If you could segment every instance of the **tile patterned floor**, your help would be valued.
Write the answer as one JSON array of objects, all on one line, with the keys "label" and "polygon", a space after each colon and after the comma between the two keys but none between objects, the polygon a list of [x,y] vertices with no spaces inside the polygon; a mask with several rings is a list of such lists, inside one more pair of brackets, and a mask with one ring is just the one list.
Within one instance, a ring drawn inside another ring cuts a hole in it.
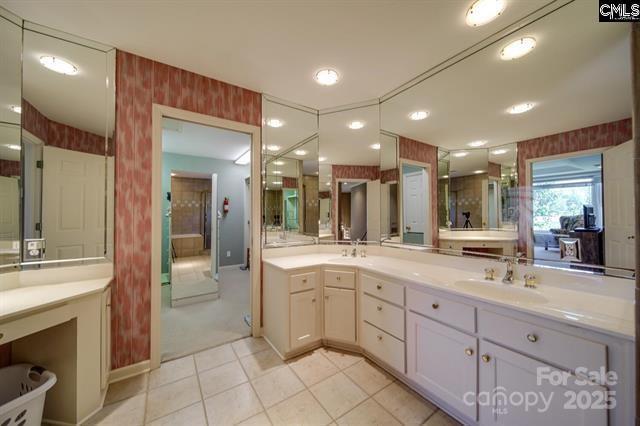
[{"label": "tile patterned floor", "polygon": [[192,355],[163,363],[158,370],[110,385],[104,408],[86,423],[92,425],[230,425],[234,424],[249,425],[401,425],[453,426],[460,424],[361,356],[326,348],[321,348],[286,362],[282,361],[263,339],[246,338]]}]

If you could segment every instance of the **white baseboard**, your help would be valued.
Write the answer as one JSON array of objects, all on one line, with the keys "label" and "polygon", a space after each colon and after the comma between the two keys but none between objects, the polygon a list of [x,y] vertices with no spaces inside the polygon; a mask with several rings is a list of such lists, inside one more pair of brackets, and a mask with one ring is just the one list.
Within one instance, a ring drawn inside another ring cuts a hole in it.
[{"label": "white baseboard", "polygon": [[109,375],[109,385],[119,381],[123,380],[142,374],[151,370],[150,365],[150,360],[146,360],[138,363],[119,368],[111,371]]},{"label": "white baseboard", "polygon": [[219,266],[219,269],[225,269],[238,268],[245,265],[244,263],[240,263],[242,264],[237,264],[229,265]]}]

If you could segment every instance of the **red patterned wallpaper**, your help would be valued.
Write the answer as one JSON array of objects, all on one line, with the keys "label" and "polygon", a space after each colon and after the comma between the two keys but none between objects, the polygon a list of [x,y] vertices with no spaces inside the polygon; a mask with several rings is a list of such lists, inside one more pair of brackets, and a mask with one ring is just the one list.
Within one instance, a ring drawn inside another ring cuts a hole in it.
[{"label": "red patterned wallpaper", "polygon": [[329,191],[321,191],[317,194],[319,195],[319,199],[326,199],[331,198],[331,192]]},{"label": "red patterned wallpaper", "polygon": [[297,178],[289,177],[283,177],[282,180],[282,187],[285,188],[298,188],[298,182]]},{"label": "red patterned wallpaper", "polygon": [[430,195],[431,217],[432,241],[432,245],[438,246],[438,230],[437,189],[438,173],[437,169],[438,165],[437,158],[437,147],[401,136],[399,138],[399,158],[427,163],[430,167]]},{"label": "red patterned wallpaper", "polygon": [[118,368],[150,359],[150,286],[151,268],[150,264],[151,204],[151,164],[152,104],[155,103],[254,125],[261,126],[261,94],[122,51],[117,51],[116,67],[115,210],[115,281],[112,287],[112,368]]},{"label": "red patterned wallpaper", "polygon": [[527,253],[527,233],[530,228],[530,221],[532,208],[531,203],[532,196],[531,189],[526,187],[526,160],[592,149],[614,146],[632,139],[632,125],[631,118],[621,120],[536,138],[517,142],[517,146],[519,193],[519,226],[518,251]]},{"label": "red patterned wallpaper", "polygon": [[399,168],[394,168],[396,169],[392,169],[381,171],[380,175],[381,183],[385,183],[399,180]]},{"label": "red patterned wallpaper", "polygon": [[20,176],[21,172],[21,165],[20,161],[15,161],[0,159],[0,176],[10,177],[13,176]]},{"label": "red patterned wallpaper", "polygon": [[488,162],[488,176],[490,177],[494,177],[500,179],[501,177],[501,165],[496,163],[490,162]]},{"label": "red patterned wallpaper", "polygon": [[332,217],[336,218],[332,224],[334,236],[338,237],[338,204],[337,200],[338,188],[338,184],[337,179],[358,179],[375,180],[380,178],[380,171],[379,166],[363,166],[341,165],[332,165],[332,171],[331,175],[332,179],[331,185],[332,201]]}]

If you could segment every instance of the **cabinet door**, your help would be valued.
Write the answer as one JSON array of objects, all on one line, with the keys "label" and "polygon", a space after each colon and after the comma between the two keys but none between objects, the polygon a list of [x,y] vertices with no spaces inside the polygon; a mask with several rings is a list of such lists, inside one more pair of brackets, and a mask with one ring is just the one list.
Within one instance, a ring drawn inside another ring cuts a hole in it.
[{"label": "cabinet door", "polygon": [[[606,388],[584,381],[581,384],[577,376],[564,372],[566,379],[559,380],[560,371],[544,363],[482,340],[480,344],[480,398],[479,402],[480,412],[480,423],[484,425],[506,425],[533,426],[545,425],[582,426],[607,426],[607,410],[600,405],[606,405],[608,396]],[[558,379],[553,385],[547,378],[552,373],[552,380]]]},{"label": "cabinet door", "polygon": [[410,378],[451,405],[470,419],[477,420],[477,410],[474,396],[477,390],[477,339],[436,322],[411,312],[407,312],[407,373]]},{"label": "cabinet door", "polygon": [[102,309],[101,318],[101,389],[105,389],[108,382],[108,378],[111,368],[111,288],[109,287],[103,292],[101,300]]},{"label": "cabinet door", "polygon": [[317,312],[316,290],[310,290],[290,295],[290,346],[292,350],[312,342],[318,339]]},{"label": "cabinet door", "polygon": [[352,343],[356,343],[356,325],[355,302],[355,290],[324,287],[324,328],[325,338]]}]

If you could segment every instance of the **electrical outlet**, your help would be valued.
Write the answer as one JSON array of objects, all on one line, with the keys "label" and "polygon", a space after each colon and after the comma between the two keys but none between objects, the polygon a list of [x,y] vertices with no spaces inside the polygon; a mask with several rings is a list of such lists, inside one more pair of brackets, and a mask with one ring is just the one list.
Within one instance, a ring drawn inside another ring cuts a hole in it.
[{"label": "electrical outlet", "polygon": [[231,251],[227,251],[226,253],[226,257],[231,257]]}]

